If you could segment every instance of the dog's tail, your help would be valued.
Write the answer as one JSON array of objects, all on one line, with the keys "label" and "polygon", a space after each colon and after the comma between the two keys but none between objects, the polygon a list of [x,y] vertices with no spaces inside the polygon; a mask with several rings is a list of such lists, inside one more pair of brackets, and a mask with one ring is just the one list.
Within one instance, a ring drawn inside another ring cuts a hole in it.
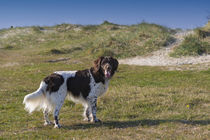
[{"label": "dog's tail", "polygon": [[45,82],[41,82],[40,86],[38,90],[32,93],[25,96],[23,102],[24,105],[25,103],[25,110],[26,110],[30,113],[31,113],[36,110],[41,110],[39,109],[43,108],[43,106],[45,102],[44,99],[45,101],[44,93],[46,92],[47,84]]}]

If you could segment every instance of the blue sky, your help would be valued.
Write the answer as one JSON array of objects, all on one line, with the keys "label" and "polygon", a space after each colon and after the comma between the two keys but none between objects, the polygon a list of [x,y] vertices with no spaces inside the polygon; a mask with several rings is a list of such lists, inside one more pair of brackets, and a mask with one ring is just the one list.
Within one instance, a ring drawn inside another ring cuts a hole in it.
[{"label": "blue sky", "polygon": [[0,0],[0,28],[7,28],[11,26],[27,26],[36,25],[43,26],[54,25],[63,23],[82,24],[99,24],[106,20],[114,23],[127,25],[139,23],[143,21],[160,24],[168,27],[177,28],[194,28],[199,26],[203,26],[207,21],[207,15],[210,15],[210,0]]}]

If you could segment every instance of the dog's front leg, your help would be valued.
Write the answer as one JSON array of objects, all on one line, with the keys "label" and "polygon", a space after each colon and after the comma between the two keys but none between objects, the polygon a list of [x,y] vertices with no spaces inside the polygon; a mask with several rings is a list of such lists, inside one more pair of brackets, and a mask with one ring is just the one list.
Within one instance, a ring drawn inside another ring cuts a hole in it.
[{"label": "dog's front leg", "polygon": [[91,97],[88,97],[88,99],[87,97],[89,105],[91,109],[92,117],[91,122],[96,122],[94,123],[98,122],[102,122],[96,117],[97,107],[97,97],[95,96]]}]

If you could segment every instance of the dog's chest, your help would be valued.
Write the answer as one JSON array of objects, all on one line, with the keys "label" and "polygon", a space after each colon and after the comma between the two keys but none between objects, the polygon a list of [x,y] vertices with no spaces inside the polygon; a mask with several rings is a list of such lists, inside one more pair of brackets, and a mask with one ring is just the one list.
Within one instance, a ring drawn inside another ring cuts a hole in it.
[{"label": "dog's chest", "polygon": [[95,81],[92,81],[90,85],[91,87],[91,93],[89,93],[93,95],[94,93],[94,96],[98,96],[97,97],[102,95],[107,91],[108,87],[109,81],[105,81],[105,83],[104,84],[100,82],[101,83],[95,83]]}]

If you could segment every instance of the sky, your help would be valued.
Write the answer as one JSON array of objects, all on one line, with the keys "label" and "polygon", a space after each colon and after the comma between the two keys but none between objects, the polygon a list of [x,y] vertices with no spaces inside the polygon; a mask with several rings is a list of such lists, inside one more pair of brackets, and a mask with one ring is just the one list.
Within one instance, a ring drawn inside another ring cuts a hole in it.
[{"label": "sky", "polygon": [[207,16],[210,15],[210,0],[0,0],[0,29],[4,28],[8,28],[11,26],[17,27],[18,26],[51,26],[62,23],[79,24],[85,25],[90,24],[101,24],[105,20],[118,24],[128,25],[141,23],[142,21],[146,22],[159,24],[167,27],[174,28],[190,29],[205,25],[207,22]]}]

